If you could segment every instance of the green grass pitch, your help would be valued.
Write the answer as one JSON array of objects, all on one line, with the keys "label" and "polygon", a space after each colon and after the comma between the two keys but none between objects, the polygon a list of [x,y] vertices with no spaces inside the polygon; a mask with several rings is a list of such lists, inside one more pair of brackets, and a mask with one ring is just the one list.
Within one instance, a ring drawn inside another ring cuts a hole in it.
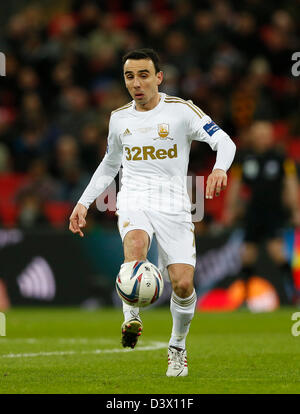
[{"label": "green grass pitch", "polygon": [[244,309],[231,313],[196,313],[192,323],[187,341],[189,377],[169,378],[165,376],[167,364],[166,357],[166,348],[171,328],[171,315],[168,307],[145,310],[141,313],[144,326],[143,334],[135,350],[124,350],[120,344],[120,328],[122,321],[122,312],[116,309],[102,309],[94,311],[65,308],[16,308],[6,312],[6,336],[0,337],[0,394],[149,394],[255,394],[266,393],[283,394],[300,392],[300,336],[293,336],[291,330],[293,323],[291,316],[298,309],[286,308],[270,313],[253,314]]}]

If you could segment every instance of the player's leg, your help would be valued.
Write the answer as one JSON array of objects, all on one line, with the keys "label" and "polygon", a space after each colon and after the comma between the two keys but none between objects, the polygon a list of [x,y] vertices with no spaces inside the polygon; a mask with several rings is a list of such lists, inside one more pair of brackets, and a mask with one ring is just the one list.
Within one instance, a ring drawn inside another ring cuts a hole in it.
[{"label": "player's leg", "polygon": [[124,264],[136,260],[146,260],[149,246],[150,240],[148,233],[144,230],[136,229],[127,232],[125,236],[123,241],[124,257]]},{"label": "player's leg", "polygon": [[283,212],[278,209],[274,209],[274,211],[270,214],[267,223],[267,232],[266,237],[267,241],[266,246],[268,253],[273,261],[280,271],[282,276],[287,297],[288,301],[292,304],[298,304],[300,299],[300,292],[296,288],[293,277],[292,267],[288,258],[284,243],[283,230],[286,224],[285,220],[285,216]]},{"label": "player's leg", "polygon": [[[144,261],[146,260],[149,244],[149,237],[147,233],[143,230],[136,229],[128,232],[124,238],[123,242],[124,256],[124,262],[121,266],[121,269],[127,266],[129,262],[136,261]],[[139,317],[139,308],[128,305],[123,302],[123,306],[124,320],[126,322],[132,319],[132,318]]]},{"label": "player's leg", "polygon": [[258,253],[258,246],[260,242],[264,239],[266,230],[265,225],[266,218],[262,215],[260,211],[254,211],[253,208],[247,212],[244,221],[244,232],[245,230],[244,239],[240,251],[241,268],[240,272],[238,276],[245,284],[245,288],[247,288],[248,283],[247,283],[250,278],[254,274],[257,261]]},{"label": "player's leg", "polygon": [[172,215],[161,213],[152,214],[152,221],[156,236],[158,247],[159,258],[158,265],[163,275],[166,269],[171,282],[173,291],[171,296],[170,307],[173,322],[172,326],[171,337],[168,349],[168,365],[167,376],[184,376],[188,374],[185,344],[191,321],[194,315],[195,307],[197,298],[193,283],[194,279],[194,270],[196,262],[196,252],[194,234],[194,225],[191,221],[191,218],[185,214]]},{"label": "player's leg", "polygon": [[[151,225],[148,221],[143,212],[139,211],[128,211],[124,212],[119,210],[118,215],[118,226],[123,243],[124,257],[124,262],[121,266],[121,272],[127,266],[131,266],[131,261],[146,261],[147,253],[151,243],[153,232]],[[122,334],[122,343],[123,347],[129,347],[134,348],[142,331],[142,322],[139,313],[139,308],[128,305],[123,302],[123,307],[124,321],[121,328]]]},{"label": "player's leg", "polygon": [[168,269],[173,291],[171,296],[170,307],[173,322],[172,327],[171,337],[169,341],[168,354],[168,365],[167,376],[184,376],[188,374],[188,371],[186,355],[186,339],[191,322],[194,316],[197,298],[193,283],[194,275],[194,266],[182,263],[169,264]]},{"label": "player's leg", "polygon": [[283,238],[279,237],[269,239],[266,245],[268,253],[274,262],[278,267],[280,271],[283,276],[285,282],[286,290],[287,295],[290,302],[298,302],[298,295],[295,290],[293,277],[291,265],[288,259],[286,254],[285,249]]},{"label": "player's leg", "polygon": [[253,276],[255,270],[255,266],[257,259],[258,255],[258,251],[257,244],[253,242],[247,241],[246,241],[242,244],[241,249],[241,263],[242,265],[240,275],[243,281],[247,282],[250,277]]},{"label": "player's leg", "polygon": [[185,343],[191,321],[192,321],[194,315],[196,302],[197,299],[193,281],[194,275],[194,268],[192,265],[179,263],[169,265],[168,268],[173,291],[172,293],[170,305],[173,321],[172,334],[168,345],[183,349],[185,349]]},{"label": "player's leg", "polygon": [[254,275],[258,254],[258,248],[256,243],[246,239],[242,245],[240,250],[241,264],[241,269],[238,275],[238,278],[241,279],[244,284],[244,301],[247,301],[248,297],[248,282],[250,278]]}]

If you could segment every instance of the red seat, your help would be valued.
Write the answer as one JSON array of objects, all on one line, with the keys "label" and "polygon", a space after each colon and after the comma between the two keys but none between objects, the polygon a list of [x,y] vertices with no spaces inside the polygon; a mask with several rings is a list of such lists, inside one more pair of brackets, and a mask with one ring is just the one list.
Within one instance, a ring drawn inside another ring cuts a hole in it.
[{"label": "red seat", "polygon": [[273,137],[276,142],[281,141],[286,142],[289,137],[289,126],[287,122],[283,121],[275,121],[272,126],[273,126]]},{"label": "red seat", "polygon": [[289,142],[287,146],[287,150],[288,156],[296,161],[296,162],[300,162],[300,137],[295,137],[297,138],[294,138]]},{"label": "red seat", "polygon": [[71,214],[72,208],[72,204],[68,202],[58,202],[54,201],[56,202],[47,202],[44,207],[44,212],[50,223],[56,227],[62,227],[66,226],[68,222],[69,216]]},{"label": "red seat", "polygon": [[225,193],[221,191],[221,193],[218,197],[216,196],[215,195],[213,199],[205,199],[205,207],[204,212],[205,210],[205,215],[210,214],[216,222],[221,222],[223,213],[225,197]]},{"label": "red seat", "polygon": [[16,225],[18,213],[18,208],[15,202],[15,196],[21,187],[27,183],[28,178],[26,174],[16,173],[5,173],[0,175],[0,220],[1,224],[5,227],[12,227]]},{"label": "red seat", "polygon": [[16,226],[19,209],[15,203],[13,202],[7,201],[3,201],[5,202],[0,202],[0,219],[1,225],[2,223],[4,227],[14,227]]},{"label": "red seat", "polygon": [[0,200],[3,201],[13,201],[16,193],[27,181],[28,179],[26,174],[12,173],[7,173],[3,174],[0,174]]}]

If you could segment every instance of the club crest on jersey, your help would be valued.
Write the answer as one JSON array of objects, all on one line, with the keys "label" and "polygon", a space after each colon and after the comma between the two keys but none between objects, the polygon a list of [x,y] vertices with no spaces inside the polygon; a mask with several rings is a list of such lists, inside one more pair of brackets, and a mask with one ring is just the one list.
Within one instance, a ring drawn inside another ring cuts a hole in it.
[{"label": "club crest on jersey", "polygon": [[154,140],[159,139],[168,139],[173,140],[173,138],[168,137],[169,131],[169,124],[163,123],[162,124],[158,124],[158,129],[157,127],[159,137],[155,138],[154,139]]}]

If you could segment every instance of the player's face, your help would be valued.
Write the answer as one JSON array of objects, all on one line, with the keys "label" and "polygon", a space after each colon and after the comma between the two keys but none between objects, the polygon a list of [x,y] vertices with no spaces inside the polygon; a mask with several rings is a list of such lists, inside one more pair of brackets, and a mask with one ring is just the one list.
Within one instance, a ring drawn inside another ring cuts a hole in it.
[{"label": "player's face", "polygon": [[133,60],[135,59],[128,59],[124,65],[124,78],[126,87],[131,96],[135,101],[138,108],[142,110],[148,110],[154,108],[157,104],[159,100],[158,87],[161,83],[163,78],[162,72],[155,73],[155,67],[153,62],[149,59]]}]

